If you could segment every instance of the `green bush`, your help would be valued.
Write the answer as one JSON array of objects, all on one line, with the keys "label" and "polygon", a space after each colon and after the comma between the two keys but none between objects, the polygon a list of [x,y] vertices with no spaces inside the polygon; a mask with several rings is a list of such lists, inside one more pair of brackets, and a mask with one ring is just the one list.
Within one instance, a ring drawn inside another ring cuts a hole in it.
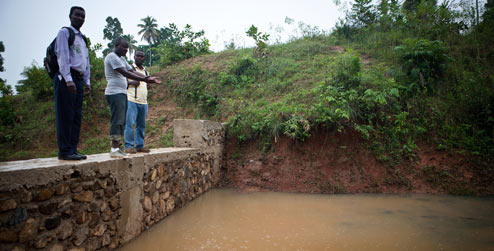
[{"label": "green bush", "polygon": [[220,101],[220,97],[219,97],[210,90],[210,84],[207,80],[212,76],[209,76],[207,72],[203,70],[198,66],[191,71],[184,72],[186,81],[185,83],[175,88],[174,92],[176,96],[176,101],[184,106],[192,104],[196,104],[199,110],[202,115],[210,116],[214,116],[217,111],[217,107]]},{"label": "green bush", "polygon": [[200,55],[206,54],[210,53],[209,47],[210,45],[208,39],[204,37],[205,32],[202,30],[198,32],[193,32],[191,26],[187,24],[182,32],[180,31],[176,25],[172,23],[169,28],[169,33],[171,37],[162,41],[162,43],[158,46],[157,50],[160,55],[161,65],[165,66],[190,58]]},{"label": "green bush", "polygon": [[430,41],[426,39],[406,39],[403,45],[395,47],[394,51],[398,56],[400,60],[402,70],[407,77],[402,81],[406,83],[408,92],[412,95],[416,95],[421,91],[433,91],[438,80],[442,77],[446,70],[450,58],[446,53],[446,48],[441,41]]},{"label": "green bush", "polygon": [[44,68],[37,65],[38,64],[33,63],[30,67],[25,67],[24,70],[21,74],[25,79],[19,81],[20,85],[16,86],[17,92],[22,94],[30,92],[37,100],[44,100],[48,99],[52,97],[54,92],[53,81],[49,76]]},{"label": "green bush", "polygon": [[258,28],[256,26],[252,25],[246,33],[248,37],[250,37],[254,39],[256,43],[256,48],[254,51],[254,55],[259,58],[261,58],[266,57],[268,52],[267,49],[267,43],[269,39],[269,34],[258,32]]}]

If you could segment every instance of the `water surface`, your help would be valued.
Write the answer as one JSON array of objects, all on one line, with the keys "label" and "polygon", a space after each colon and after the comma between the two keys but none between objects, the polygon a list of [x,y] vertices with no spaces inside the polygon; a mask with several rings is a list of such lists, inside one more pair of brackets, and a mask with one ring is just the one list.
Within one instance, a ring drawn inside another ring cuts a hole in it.
[{"label": "water surface", "polygon": [[494,199],[445,196],[414,195],[408,196],[386,195],[315,195],[267,192],[249,193],[241,193],[234,190],[214,189],[175,212],[131,242],[124,246],[121,250],[150,251],[167,250],[494,250]]}]

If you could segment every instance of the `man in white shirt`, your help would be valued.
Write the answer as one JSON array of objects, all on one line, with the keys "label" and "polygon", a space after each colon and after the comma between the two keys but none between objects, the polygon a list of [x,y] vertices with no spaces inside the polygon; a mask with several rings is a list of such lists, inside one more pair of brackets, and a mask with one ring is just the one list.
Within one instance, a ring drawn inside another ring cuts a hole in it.
[{"label": "man in white shirt", "polygon": [[111,146],[110,156],[114,158],[124,157],[128,155],[120,149],[121,139],[124,135],[127,109],[127,79],[142,81],[148,83],[161,83],[161,81],[155,77],[146,76],[134,71],[132,67],[126,61],[125,56],[129,47],[128,43],[124,38],[120,37],[115,40],[115,47],[114,51],[107,55],[104,62],[106,79],[108,84],[105,90],[105,96],[111,110],[111,116],[110,135],[112,147]]},{"label": "man in white shirt", "polygon": [[[56,117],[57,139],[59,149],[58,158],[61,160],[82,160],[88,158],[77,150],[81,128],[83,99],[84,89],[88,92],[90,91],[90,67],[88,49],[85,38],[79,30],[85,22],[85,10],[81,7],[75,6],[71,8],[69,15],[71,26],[62,28],[57,35],[55,43],[55,52],[59,68],[59,72],[53,76],[54,86],[55,107]],[[69,48],[69,38],[73,34],[73,43]]]}]

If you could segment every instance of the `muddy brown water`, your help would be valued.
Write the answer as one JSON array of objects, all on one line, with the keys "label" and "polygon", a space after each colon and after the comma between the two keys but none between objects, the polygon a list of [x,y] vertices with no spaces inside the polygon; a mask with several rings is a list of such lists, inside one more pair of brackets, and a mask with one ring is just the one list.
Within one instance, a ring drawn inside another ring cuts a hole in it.
[{"label": "muddy brown water", "polygon": [[124,246],[121,250],[147,251],[170,250],[494,250],[494,198],[480,198],[445,196],[415,195],[404,196],[394,195],[317,195],[265,192],[242,193],[234,190],[222,189],[213,189],[172,214]]}]

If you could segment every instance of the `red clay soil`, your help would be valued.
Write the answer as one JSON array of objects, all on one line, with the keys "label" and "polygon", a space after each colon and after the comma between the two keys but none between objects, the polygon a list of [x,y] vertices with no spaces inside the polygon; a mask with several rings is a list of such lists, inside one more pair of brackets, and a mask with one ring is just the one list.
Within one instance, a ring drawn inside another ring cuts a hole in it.
[{"label": "red clay soil", "polygon": [[228,139],[225,146],[225,161],[223,169],[223,177],[220,186],[235,188],[247,191],[257,191],[264,190],[288,192],[319,193],[391,193],[396,194],[415,193],[474,195],[494,195],[494,172],[489,165],[465,156],[444,151],[440,151],[431,146],[422,144],[416,156],[412,161],[407,160],[396,166],[392,166],[388,163],[377,160],[373,152],[366,147],[364,141],[357,132],[348,130],[341,133],[319,129],[312,133],[311,138],[303,142],[290,139],[285,137],[273,144],[273,150],[267,154],[261,154],[258,141],[248,142],[239,147],[235,139]]}]

